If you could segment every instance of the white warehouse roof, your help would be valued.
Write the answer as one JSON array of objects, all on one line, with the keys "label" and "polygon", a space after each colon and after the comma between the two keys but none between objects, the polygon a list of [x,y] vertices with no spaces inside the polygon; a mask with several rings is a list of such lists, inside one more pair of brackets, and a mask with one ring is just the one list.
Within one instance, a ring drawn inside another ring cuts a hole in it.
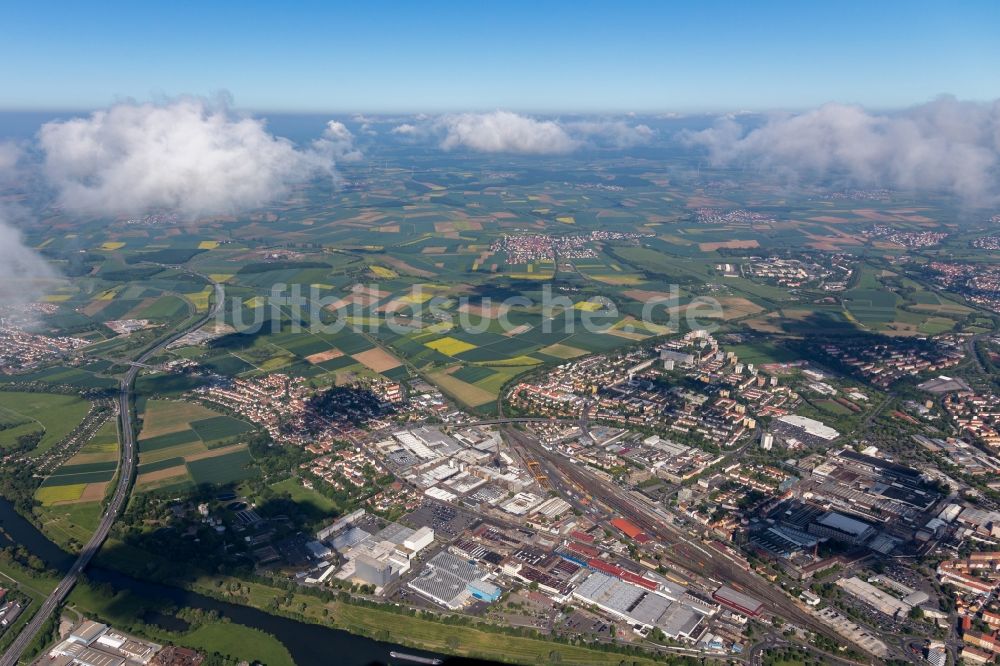
[{"label": "white warehouse roof", "polygon": [[806,417],[798,415],[785,415],[778,418],[779,421],[804,430],[811,435],[819,437],[826,440],[833,440],[841,434],[836,430],[825,425],[819,421]]}]

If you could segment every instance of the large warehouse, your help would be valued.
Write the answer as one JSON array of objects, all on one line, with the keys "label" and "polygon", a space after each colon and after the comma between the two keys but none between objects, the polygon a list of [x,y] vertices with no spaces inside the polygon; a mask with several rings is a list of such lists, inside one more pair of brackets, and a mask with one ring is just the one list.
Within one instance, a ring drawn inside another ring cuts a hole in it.
[{"label": "large warehouse", "polygon": [[800,431],[806,435],[818,438],[825,441],[831,441],[837,438],[840,434],[838,431],[814,419],[798,415],[789,414],[779,417],[777,421],[791,427],[791,429]]},{"label": "large warehouse", "polygon": [[703,616],[692,608],[678,601],[672,601],[661,595],[597,571],[589,574],[585,580],[574,590],[573,596],[578,599],[644,628],[658,627],[670,638],[691,638],[697,635]]},{"label": "large warehouse", "polygon": [[489,601],[495,601],[500,596],[500,588],[484,580],[488,573],[474,564],[447,551],[441,551],[429,560],[418,576],[408,583],[408,587],[434,602],[453,610],[462,607],[473,597]]},{"label": "large warehouse", "polygon": [[749,616],[756,616],[760,614],[763,609],[763,605],[761,601],[740,592],[728,586],[721,586],[713,595],[714,600]]}]

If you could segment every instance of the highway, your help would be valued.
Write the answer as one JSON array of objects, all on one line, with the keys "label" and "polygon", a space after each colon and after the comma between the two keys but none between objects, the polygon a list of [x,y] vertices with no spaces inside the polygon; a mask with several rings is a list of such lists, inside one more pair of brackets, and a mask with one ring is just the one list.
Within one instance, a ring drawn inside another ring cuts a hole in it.
[{"label": "highway", "polygon": [[81,574],[103,545],[115,520],[119,517],[128,500],[134,479],[138,456],[135,442],[134,427],[130,406],[136,376],[144,363],[172,342],[209,322],[215,317],[220,304],[216,302],[207,314],[187,327],[175,332],[148,349],[138,357],[121,380],[118,401],[121,421],[120,426],[121,446],[118,479],[112,498],[96,530],[79,554],[75,562],[0,659],[0,666],[16,666],[24,651],[37,635],[46,621],[72,590]]}]

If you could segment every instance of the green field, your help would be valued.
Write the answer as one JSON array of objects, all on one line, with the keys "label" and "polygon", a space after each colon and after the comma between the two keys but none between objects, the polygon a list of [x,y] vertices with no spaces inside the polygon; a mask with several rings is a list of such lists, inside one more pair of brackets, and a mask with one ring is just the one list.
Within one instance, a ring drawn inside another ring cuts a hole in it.
[{"label": "green field", "polygon": [[140,440],[155,437],[188,429],[193,421],[209,419],[219,416],[219,414],[197,403],[177,400],[148,400],[141,415],[142,427],[140,434]]},{"label": "green field", "polygon": [[483,631],[475,628],[447,625],[431,620],[394,614],[383,610],[340,604],[335,615],[337,625],[350,631],[379,636],[389,628],[387,639],[397,640],[426,649],[503,661],[516,664],[553,663],[552,653],[558,653],[558,662],[569,664],[586,664],[590,666],[619,666],[623,660],[629,664],[644,665],[658,663],[650,659],[593,650],[584,647],[559,644],[541,639],[525,638]]},{"label": "green field", "polygon": [[253,426],[244,421],[224,415],[191,422],[190,426],[200,439],[210,446],[215,442],[229,440],[252,430]]},{"label": "green field", "polygon": [[773,363],[784,363],[798,359],[799,355],[792,351],[784,348],[777,344],[766,342],[754,342],[754,343],[726,346],[726,350],[734,352],[743,363],[758,365]]},{"label": "green field", "polygon": [[20,436],[41,433],[41,438],[34,450],[35,455],[43,453],[67,436],[83,419],[89,411],[90,403],[77,396],[56,394],[1,391],[0,399],[0,448],[8,448],[16,445]]},{"label": "green field", "polygon": [[857,289],[845,293],[846,306],[855,319],[863,324],[875,324],[893,321],[895,317],[898,298],[894,293],[888,291],[872,289]]},{"label": "green field", "polygon": [[189,471],[195,483],[200,484],[206,483],[219,485],[239,481],[248,478],[251,472],[245,468],[251,461],[250,452],[244,449],[232,453],[198,460],[186,463]]},{"label": "green field", "polygon": [[84,502],[52,506],[44,506],[36,509],[36,515],[46,536],[53,541],[66,549],[71,540],[79,544],[85,544],[92,535],[98,524],[103,508],[100,502]]},{"label": "green field", "polygon": [[294,662],[286,647],[273,636],[252,628],[229,622],[221,622],[203,625],[179,638],[178,643],[186,646],[230,656],[246,661],[259,662],[268,666],[294,666]]},{"label": "green field", "polygon": [[210,457],[210,450],[239,445],[240,436],[252,430],[253,426],[247,422],[220,414],[196,403],[173,400],[151,400],[146,403],[144,425],[138,443],[140,454],[138,472],[137,489],[141,491],[190,486],[199,483],[223,484],[247,478],[250,472],[245,468],[250,454],[244,449],[231,452],[220,451],[222,455]]},{"label": "green field", "polygon": [[67,464],[60,467],[42,483],[42,488],[72,484],[83,484],[107,481],[113,479],[118,463],[117,459],[104,462],[97,462],[71,465]]},{"label": "green field", "polygon": [[42,486],[36,491],[35,498],[45,506],[58,503],[73,502],[80,499],[87,485],[86,481],[58,483]]},{"label": "green field", "polygon": [[76,464],[117,460],[119,443],[118,438],[117,419],[112,417],[107,420],[88,442],[69,460],[66,464]]},{"label": "green field", "polygon": [[317,491],[305,488],[297,478],[290,478],[271,485],[271,488],[278,493],[288,493],[292,501],[301,504],[309,505],[321,512],[332,515],[337,509],[336,504]]},{"label": "green field", "polygon": [[193,442],[199,442],[200,438],[196,432],[192,429],[187,429],[139,440],[139,449],[141,453],[144,453],[172,447]]}]

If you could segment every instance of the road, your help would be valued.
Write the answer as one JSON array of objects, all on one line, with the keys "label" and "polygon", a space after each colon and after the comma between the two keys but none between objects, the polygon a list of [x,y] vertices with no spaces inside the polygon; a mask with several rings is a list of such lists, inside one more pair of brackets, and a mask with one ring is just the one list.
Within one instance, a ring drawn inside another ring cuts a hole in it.
[{"label": "road", "polygon": [[975,367],[978,374],[982,374],[988,372],[981,361],[976,349],[977,342],[993,334],[991,333],[981,333],[971,337],[965,342],[965,346],[967,355],[971,360]]},{"label": "road", "polygon": [[561,423],[579,425],[581,424],[581,420],[577,418],[539,417],[510,417],[506,418],[501,418],[455,423],[455,426],[465,427],[495,425],[503,425],[517,423]]},{"label": "road", "polygon": [[206,315],[187,327],[175,332],[142,353],[121,380],[118,398],[121,422],[121,445],[118,481],[112,498],[95,532],[80,552],[76,561],[65,575],[0,659],[0,666],[15,666],[26,648],[35,638],[48,618],[65,599],[76,584],[80,575],[103,545],[113,524],[126,504],[131,490],[138,458],[130,406],[136,377],[142,364],[175,340],[209,322],[215,317],[220,305],[217,301]]}]

